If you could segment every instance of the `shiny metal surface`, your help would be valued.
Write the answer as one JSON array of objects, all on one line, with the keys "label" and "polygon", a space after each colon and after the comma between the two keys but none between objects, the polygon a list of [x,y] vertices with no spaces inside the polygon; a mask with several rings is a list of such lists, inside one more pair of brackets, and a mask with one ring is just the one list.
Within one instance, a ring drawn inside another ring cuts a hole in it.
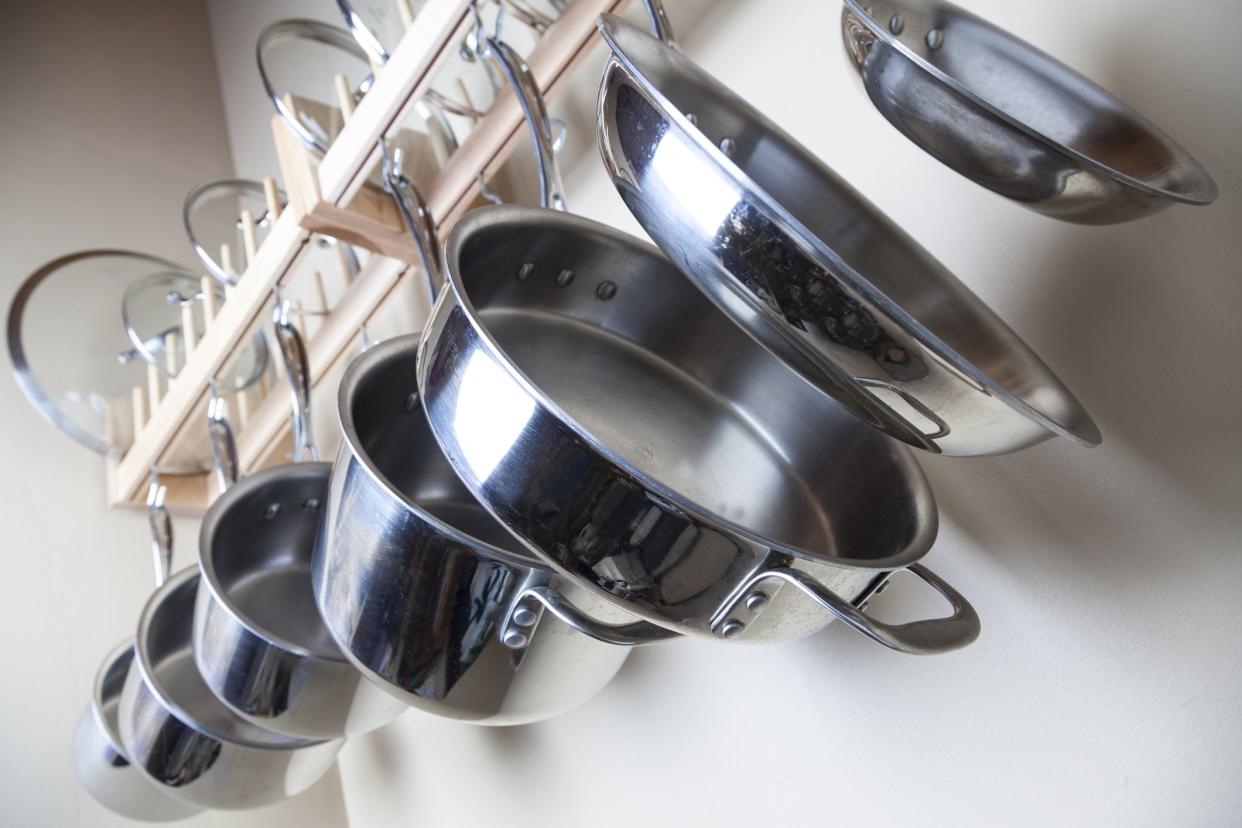
[{"label": "shiny metal surface", "polygon": [[[487,725],[521,724],[554,716],[586,701],[609,681],[629,653],[628,647],[601,642],[576,630],[631,643],[633,617],[574,587],[533,558],[470,496],[440,453],[428,427],[415,382],[417,336],[406,336],[382,342],[353,360],[340,384],[338,406],[343,438],[330,483],[324,528],[314,560],[315,597],[332,636],[353,663],[381,688],[407,704],[437,715]],[[540,611],[539,594],[549,594],[573,624],[557,613]],[[649,625],[638,625],[658,638],[669,635]]]},{"label": "shiny metal surface", "polygon": [[135,644],[135,656],[123,688],[119,711],[120,732],[127,755],[146,777],[177,798],[206,807],[231,810],[264,806],[307,789],[331,767],[344,740],[314,741],[286,737],[255,726],[229,710],[211,693],[196,667],[191,645],[199,571],[193,566],[178,573],[154,593],[141,614]]},{"label": "shiny metal surface", "polygon": [[[866,426],[782,366],[720,313],[656,249],[600,224],[548,210],[503,206],[476,209],[459,220],[448,240],[445,258],[449,287],[435,307],[418,358],[418,383],[428,420],[445,456],[468,489],[500,522],[555,568],[640,617],[680,632],[752,641],[796,639],[826,625],[825,603],[793,581],[770,578],[763,601],[748,601],[750,584],[767,570],[795,569],[847,604],[865,601],[886,573],[917,561],[932,544],[938,525],[932,493],[909,451]],[[947,649],[969,643],[979,631],[977,619],[964,601],[950,623],[957,632]],[[899,637],[887,644],[918,653],[927,642]],[[420,457],[412,447],[386,456]]]},{"label": "shiny metal surface", "polygon": [[165,822],[182,819],[200,812],[202,808],[171,796],[145,778],[129,761],[122,746],[118,723],[118,707],[122,689],[133,658],[133,640],[127,640],[107,655],[95,679],[91,701],[80,717],[73,736],[72,759],[75,772],[82,785],[99,804],[116,814],[140,821]]},{"label": "shiny metal surface", "polygon": [[958,280],[892,222],[783,131],[684,56],[614,16],[603,15],[598,26],[614,53],[605,71],[599,98],[599,144],[608,170],[626,205],[674,263],[748,334],[806,380],[870,424],[914,446],[955,456],[1014,451],[1057,434],[1095,445],[1100,433],[1083,407],[1029,347]]},{"label": "shiny metal surface", "polygon": [[1138,219],[1177,203],[1200,205],[1214,202],[1218,191],[1210,175],[1189,153],[1156,126],[1086,78],[1036,48],[959,7],[939,0],[844,0],[842,31],[848,59],[878,112],[917,146],[964,176],[1024,206],[1054,218],[1086,224],[1108,224]]}]

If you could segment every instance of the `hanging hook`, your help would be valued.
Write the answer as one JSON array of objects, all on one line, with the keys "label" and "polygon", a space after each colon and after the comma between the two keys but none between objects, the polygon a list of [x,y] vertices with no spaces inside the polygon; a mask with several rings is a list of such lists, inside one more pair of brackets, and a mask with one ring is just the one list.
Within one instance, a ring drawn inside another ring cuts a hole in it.
[{"label": "hanging hook", "polygon": [[486,182],[481,172],[476,175],[476,182],[482,196],[492,204],[499,205],[504,203],[503,199],[491,189]]}]

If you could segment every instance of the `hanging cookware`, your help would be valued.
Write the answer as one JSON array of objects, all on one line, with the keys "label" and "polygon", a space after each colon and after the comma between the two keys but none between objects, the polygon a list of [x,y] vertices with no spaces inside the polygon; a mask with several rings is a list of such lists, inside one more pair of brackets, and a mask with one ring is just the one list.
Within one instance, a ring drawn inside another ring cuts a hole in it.
[{"label": "hanging cookware", "polygon": [[[313,562],[316,598],[328,628],[348,658],[376,684],[411,706],[445,717],[490,725],[522,724],[552,717],[589,699],[609,681],[629,653],[627,645],[667,639],[674,634],[642,622],[573,587],[528,553],[469,495],[439,451],[427,425],[415,382],[418,336],[404,336],[374,346],[349,365],[338,392],[338,410],[343,438],[330,483],[323,534]],[[438,282],[433,231],[413,185],[389,164],[385,171],[423,257],[429,283]]]},{"label": "hanging cookware", "polygon": [[140,615],[133,660],[122,691],[119,710],[120,733],[127,755],[147,778],[178,799],[206,807],[229,810],[251,808],[273,803],[307,789],[332,767],[343,740],[319,741],[291,738],[255,726],[225,707],[209,690],[196,666],[192,648],[195,606],[199,577],[198,567],[187,568],[168,580],[167,575],[172,555],[172,526],[163,503],[162,488],[153,480],[148,506],[157,561],[157,588]]},{"label": "hanging cookware", "polygon": [[310,569],[328,490],[330,464],[316,461],[309,419],[310,385],[304,345],[290,321],[287,300],[276,309],[275,328],[291,387],[296,452],[293,463],[265,469],[237,483],[237,460],[231,431],[218,406],[213,406],[208,426],[220,462],[216,468],[227,490],[211,505],[201,525],[199,591],[194,628],[194,658],[205,684],[230,710],[266,730],[304,739],[329,739],[361,733],[392,721],[406,709],[373,687],[346,659],[333,641],[315,605]]},{"label": "hanging cookware", "polygon": [[99,804],[116,814],[140,821],[165,822],[186,818],[200,812],[200,807],[171,796],[145,778],[130,762],[121,742],[118,721],[118,705],[125,679],[133,659],[133,639],[116,647],[104,660],[94,682],[91,701],[80,717],[73,735],[72,759],[76,775],[83,786]]},{"label": "hanging cookware", "polygon": [[1085,224],[1111,224],[1144,217],[1176,203],[1206,205],[1217,199],[1217,187],[1208,172],[1181,146],[1145,118],[1083,76],[1029,44],[965,10],[941,0],[844,0],[841,25],[847,55],[875,108],[908,139],[958,173],[1030,209],[1055,218]]},{"label": "hanging cookware", "polygon": [[[446,457],[469,491],[506,527],[555,568],[642,618],[680,632],[757,641],[789,639],[813,633],[835,616],[887,646],[910,652],[940,652],[966,645],[978,635],[978,618],[958,593],[916,562],[929,549],[938,528],[932,492],[908,450],[867,427],[787,370],[720,313],[653,248],[611,228],[553,210],[490,206],[470,212],[455,225],[444,253],[448,286],[426,327],[418,362],[418,386],[430,425]],[[950,618],[890,626],[864,614],[863,605],[894,569],[913,571],[945,596],[954,610]],[[526,66],[500,43],[488,42],[524,102],[539,158],[545,204],[562,204],[544,111]]]},{"label": "hanging cookware", "polygon": [[[269,211],[266,193],[262,182],[244,179],[224,178],[204,181],[192,188],[184,200],[182,214],[184,228],[192,247],[209,274],[224,286],[235,286],[247,263],[241,258],[246,249],[245,231],[240,216],[244,210],[252,217],[256,238],[256,248],[261,247],[263,235],[274,225],[277,217]],[[237,261],[222,261],[221,250],[226,246]],[[284,193],[276,189],[276,200],[282,208],[287,202]]]},{"label": "hanging cookware", "polygon": [[598,27],[612,50],[599,95],[599,144],[610,176],[631,212],[674,263],[749,335],[810,383],[874,426],[912,445],[953,456],[1010,452],[1060,434],[1091,446],[1101,438],[1088,413],[1031,349],[974,295],[911,238],[778,127],[672,47],[611,15],[602,15]]},{"label": "hanging cookware", "polygon": [[[368,56],[347,30],[314,20],[290,19],[271,24],[261,32],[255,49],[261,81],[277,112],[304,145],[320,154],[324,154],[344,126],[345,116],[332,99],[336,73],[344,74],[354,102],[360,101],[373,82]],[[421,99],[415,102],[413,111],[424,122],[432,156],[441,164],[456,150],[457,144],[452,128],[439,107]]]}]

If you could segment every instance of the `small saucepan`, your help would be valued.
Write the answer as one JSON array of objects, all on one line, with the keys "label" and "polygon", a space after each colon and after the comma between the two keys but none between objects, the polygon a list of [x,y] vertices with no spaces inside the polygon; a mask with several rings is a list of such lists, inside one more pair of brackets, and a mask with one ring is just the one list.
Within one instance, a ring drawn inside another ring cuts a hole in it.
[{"label": "small saucepan", "polygon": [[119,699],[134,656],[133,640],[129,639],[117,647],[106,657],[95,679],[91,701],[80,717],[73,736],[72,757],[75,771],[82,785],[99,804],[116,814],[140,821],[165,822],[183,819],[200,812],[203,808],[171,796],[147,779],[131,764],[121,742],[118,718]]}]

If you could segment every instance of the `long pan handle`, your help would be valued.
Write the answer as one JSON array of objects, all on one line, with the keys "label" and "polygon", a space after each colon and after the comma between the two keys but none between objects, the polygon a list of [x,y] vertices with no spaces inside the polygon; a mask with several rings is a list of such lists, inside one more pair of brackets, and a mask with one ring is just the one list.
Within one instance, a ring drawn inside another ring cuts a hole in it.
[{"label": "long pan handle", "polygon": [[404,224],[415,246],[423,270],[430,308],[434,303],[438,287],[443,282],[439,253],[439,245],[434,224],[424,199],[414,183],[404,173],[402,167],[403,156],[400,149],[394,149],[390,154],[385,140],[380,138],[380,147],[383,158],[383,179],[385,187],[392,197]]},{"label": "long pan handle", "polygon": [[304,459],[318,461],[318,453],[314,444],[310,416],[311,381],[307,354],[302,338],[291,321],[291,305],[287,299],[277,303],[273,319],[275,331],[291,392],[293,426],[295,442],[294,461],[298,462]]},{"label": "long pan handle", "polygon": [[227,417],[227,405],[225,400],[220,396],[213,381],[207,412],[207,426],[213,461],[213,467],[220,492],[225,491],[239,479],[239,465],[237,449],[233,431]]},{"label": "long pan handle", "polygon": [[165,583],[171,570],[173,549],[173,531],[170,515],[165,505],[166,487],[160,483],[157,475],[153,469],[146,503],[148,520],[150,529],[155,570],[155,581],[157,589]]},{"label": "long pan handle", "polygon": [[674,49],[680,50],[663,4],[661,0],[644,0],[644,6],[654,37]]}]

